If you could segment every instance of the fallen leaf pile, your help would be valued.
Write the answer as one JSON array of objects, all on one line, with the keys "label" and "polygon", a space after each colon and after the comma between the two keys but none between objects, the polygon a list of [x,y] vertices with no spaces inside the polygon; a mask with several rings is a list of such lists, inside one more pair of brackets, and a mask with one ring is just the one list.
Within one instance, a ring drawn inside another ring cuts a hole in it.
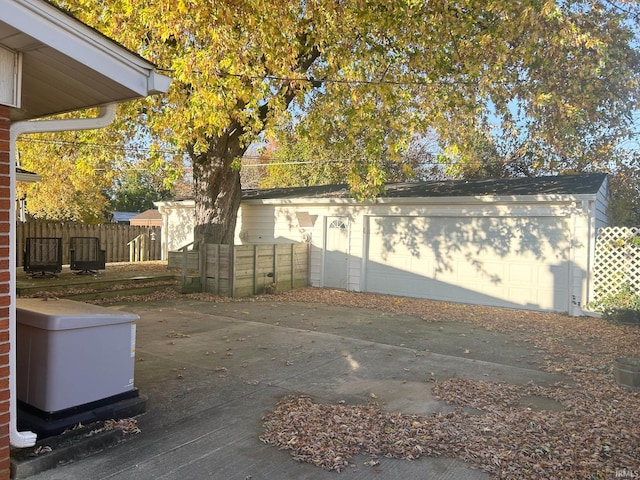
[{"label": "fallen leaf pile", "polygon": [[178,300],[182,295],[174,288],[169,287],[167,288],[160,288],[152,293],[121,296],[115,296],[97,299],[85,300],[86,303],[101,305],[126,302],[148,302],[160,300]]},{"label": "fallen leaf pile", "polygon": [[[410,459],[416,459],[422,455],[438,455],[444,452],[438,448],[437,443],[431,443],[433,424],[439,423],[434,418],[421,418],[414,416],[386,413],[374,404],[353,406],[321,404],[314,403],[308,396],[290,396],[279,402],[275,410],[263,418],[265,431],[260,438],[263,442],[285,449],[291,449],[293,458],[297,460],[310,463],[328,470],[342,471],[350,466],[352,457],[358,454],[367,454],[375,457],[382,456]],[[442,424],[440,428],[448,428]]]},{"label": "fallen leaf pile", "polygon": [[[595,381],[576,384],[558,384],[547,388],[534,385],[516,386],[499,383],[481,382],[459,379],[451,379],[433,386],[433,391],[440,399],[464,407],[471,407],[481,411],[477,414],[469,414],[457,409],[454,417],[459,424],[459,433],[467,438],[466,452],[449,452],[492,474],[494,478],[525,478],[594,479],[615,478],[616,473],[629,469],[637,472],[640,465],[640,429],[636,420],[640,407],[640,396],[609,382],[602,384],[597,389]],[[562,407],[560,411],[538,410],[523,404],[522,398],[542,397],[558,401]]]},{"label": "fallen leaf pile", "polygon": [[[465,381],[454,379],[437,385],[437,392],[442,399],[465,407],[486,408],[480,412],[471,413],[461,408],[448,413],[438,413],[428,416],[407,415],[385,412],[375,404],[351,406],[315,403],[307,396],[287,397],[279,402],[275,410],[263,418],[265,432],[259,437],[265,443],[291,451],[295,460],[309,463],[328,470],[342,471],[353,465],[353,457],[359,454],[413,460],[423,456],[440,456],[457,457],[499,479],[599,479],[614,478],[618,472],[639,470],[640,460],[638,453],[640,438],[636,417],[640,403],[637,397],[621,404],[593,406],[589,394],[572,401],[563,412],[536,411],[532,408],[515,406],[519,397],[532,394],[565,397],[562,387],[552,388],[545,392],[540,387],[528,386],[518,392],[505,385]],[[594,418],[587,413],[595,408],[597,412]]]},{"label": "fallen leaf pile", "polygon": [[[111,419],[104,421],[101,425],[96,428],[92,429],[89,435],[94,435],[105,431],[120,430],[122,431],[124,435],[142,433],[137,424],[137,420],[133,418],[128,417],[128,418],[119,419],[117,420]],[[83,424],[78,424],[76,428],[83,428]]]},{"label": "fallen leaf pile", "polygon": [[[427,321],[464,321],[489,330],[508,334],[516,341],[530,343],[538,349],[544,370],[569,375],[569,381],[545,387],[532,384],[522,386],[454,378],[432,384],[436,397],[457,407],[454,411],[423,417],[385,412],[376,405],[359,405],[353,406],[316,404],[307,396],[284,398],[264,420],[263,441],[282,449],[290,449],[294,458],[331,470],[341,471],[352,465],[353,456],[360,454],[408,459],[441,455],[459,458],[497,479],[584,479],[601,480],[640,473],[640,393],[620,387],[613,378],[612,363],[617,356],[640,358],[640,328],[611,324],[601,319],[586,317],[576,318],[558,314],[494,308],[320,289],[298,289],[278,295],[279,300],[360,307],[417,316]],[[551,410],[536,408],[532,398],[545,399],[558,404]]]},{"label": "fallen leaf pile", "polygon": [[[180,295],[175,288],[167,287],[165,288],[160,288],[152,294],[115,296],[99,299],[95,299],[83,300],[87,303],[99,304],[120,302],[126,300],[149,301],[155,299],[174,298],[178,298]],[[64,288],[64,294],[65,298],[72,298],[72,295],[76,295],[91,294],[96,292],[96,288],[92,286],[86,287]],[[58,298],[59,292],[53,291],[41,290],[36,292],[28,294],[21,294],[20,298]],[[113,292],[130,288],[130,284],[124,281],[122,283],[110,286],[108,291]],[[161,281],[155,282],[146,282],[144,287],[165,287],[167,282]]]}]

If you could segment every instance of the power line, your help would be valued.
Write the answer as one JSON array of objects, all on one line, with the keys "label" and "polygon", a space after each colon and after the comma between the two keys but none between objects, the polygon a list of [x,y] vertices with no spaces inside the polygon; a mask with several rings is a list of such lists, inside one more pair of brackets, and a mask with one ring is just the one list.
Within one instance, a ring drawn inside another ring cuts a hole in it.
[{"label": "power line", "polygon": [[[263,74],[265,75],[255,75],[227,72],[229,71],[214,70],[213,74],[222,78],[227,77],[238,78],[248,80],[267,80],[290,83],[307,83],[317,86],[327,84],[340,84],[350,86],[358,86],[365,85],[378,86],[385,85],[407,87],[473,86],[478,85],[481,79],[467,80],[450,78],[446,79],[404,80],[384,80],[348,79],[326,78],[318,78],[302,76],[295,77]],[[516,79],[497,81],[493,82],[505,85],[524,85],[528,82],[517,77]],[[161,70],[174,73],[174,70],[166,69]],[[196,74],[203,75],[203,72],[195,71]],[[418,76],[428,74],[417,72]],[[594,81],[601,77],[593,77]]]},{"label": "power line", "polygon": [[[173,149],[154,149],[149,147],[121,145],[117,144],[109,144],[63,140],[55,140],[39,139],[31,137],[20,140],[28,143],[49,144],[71,146],[82,146],[99,149],[107,149],[138,153],[145,152],[153,152],[172,155],[185,155],[185,152]],[[235,158],[240,161],[253,160],[257,161],[264,160],[264,163],[243,163],[242,167],[267,167],[274,166],[322,164],[325,163],[349,163],[348,159],[303,159],[288,161],[283,161],[273,162],[276,158],[263,155],[243,155],[245,156]],[[423,165],[440,166],[454,166],[458,162],[446,162],[436,161],[434,162],[419,162]],[[640,133],[635,131],[631,133],[632,138],[636,136]],[[494,162],[489,162],[484,164],[502,163],[498,159]]]},{"label": "power line", "polygon": [[[271,166],[294,165],[312,164],[331,163],[341,163],[346,161],[340,160],[302,160],[292,161],[274,162],[270,161],[267,157],[262,157],[267,160],[268,163],[264,163],[248,164],[243,163],[241,167],[266,167]],[[246,157],[240,157],[240,160],[246,160]],[[261,157],[256,157],[257,159]]]},{"label": "power line", "polygon": [[410,81],[396,80],[391,80],[333,79],[327,78],[321,79],[305,77],[288,77],[272,75],[252,75],[238,74],[220,71],[215,71],[216,75],[223,77],[228,77],[241,78],[249,80],[270,80],[286,82],[308,83],[315,84],[334,84],[357,85],[372,85],[417,86],[438,86],[447,85],[451,86],[460,85],[474,85],[479,82],[475,80],[414,80]]},{"label": "power line", "polygon": [[636,13],[629,9],[624,8],[620,6],[612,1],[608,0],[603,0],[603,2],[609,5],[615,9],[639,21],[640,17],[640,13]]},{"label": "power line", "polygon": [[21,139],[21,142],[39,144],[44,144],[68,146],[80,146],[99,149],[106,149],[122,151],[141,152],[154,152],[173,155],[182,155],[185,153],[178,150],[164,149],[158,149],[147,147],[130,146],[117,144],[105,144],[89,142],[82,142],[65,140],[43,139],[32,138]]},{"label": "power line", "polygon": [[[276,166],[321,164],[326,163],[348,163],[350,160],[340,159],[307,159],[288,161],[273,162],[274,157],[255,155],[246,155],[241,157],[236,157],[236,159],[241,161],[248,160],[264,160],[266,163],[243,163],[241,167],[265,167]],[[78,142],[62,140],[52,140],[29,138],[29,139],[20,140],[31,143],[48,144],[53,144],[71,146],[85,146],[94,148],[141,152],[153,150],[147,147],[135,147],[113,144],[105,144],[86,142]],[[422,162],[423,165],[455,165],[455,162]],[[178,155],[184,153],[177,150],[154,150],[157,152]]]},{"label": "power line", "polygon": [[[304,165],[314,164],[315,165],[333,163],[342,163],[346,164],[350,162],[349,160],[330,160],[326,159],[322,160],[300,160],[276,162],[271,162],[268,157],[264,157],[267,163],[242,164],[242,167],[261,167],[265,168],[273,166]],[[459,162],[453,161],[449,161],[445,162],[441,161],[423,161],[419,162],[419,165],[430,166],[455,166],[459,164]],[[494,165],[499,165],[513,163],[515,161],[508,162],[504,162],[500,160],[490,161],[480,162],[483,166]]]}]

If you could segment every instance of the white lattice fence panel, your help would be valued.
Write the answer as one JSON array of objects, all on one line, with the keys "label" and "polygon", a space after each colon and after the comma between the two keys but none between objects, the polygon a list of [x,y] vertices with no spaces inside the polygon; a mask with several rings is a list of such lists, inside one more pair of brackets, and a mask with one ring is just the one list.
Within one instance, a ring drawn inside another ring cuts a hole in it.
[{"label": "white lattice fence panel", "polygon": [[596,301],[605,295],[617,293],[623,284],[628,284],[633,288],[640,291],[640,228],[616,227],[599,228],[596,240],[594,274],[594,292]]}]

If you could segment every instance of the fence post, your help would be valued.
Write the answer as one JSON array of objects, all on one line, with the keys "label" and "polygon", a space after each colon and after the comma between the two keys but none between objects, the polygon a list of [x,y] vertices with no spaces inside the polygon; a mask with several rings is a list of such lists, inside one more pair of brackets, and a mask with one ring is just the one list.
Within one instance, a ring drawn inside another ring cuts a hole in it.
[{"label": "fence post", "polygon": [[230,245],[229,252],[229,260],[231,263],[231,277],[229,280],[229,286],[231,290],[231,297],[235,299],[236,293],[236,276],[237,272],[236,267],[236,249],[235,245]]},{"label": "fence post", "polygon": [[199,246],[199,256],[198,260],[199,262],[200,284],[200,292],[206,292],[206,277],[207,255],[209,244],[202,241]]},{"label": "fence post", "polygon": [[147,235],[143,233],[142,233],[137,237],[140,239],[140,243],[138,245],[138,257],[142,263],[143,262],[147,259]]},{"label": "fence post", "polygon": [[220,274],[220,245],[218,244],[216,245],[215,254],[215,261],[216,267],[214,285],[214,292],[212,293],[219,294],[220,292],[220,284],[219,280]]},{"label": "fence post", "polygon": [[295,271],[295,267],[294,269],[295,261],[295,244],[292,243],[290,247],[290,276],[290,288],[293,289],[295,285],[295,277],[294,279]]},{"label": "fence post", "polygon": [[278,273],[277,252],[277,244],[273,244],[273,264],[272,262],[273,268],[273,278],[272,280],[275,285],[277,285],[278,279]]},{"label": "fence post", "polygon": [[188,248],[185,246],[182,251],[183,252],[182,261],[182,274],[183,284],[185,280],[187,275],[188,263]]},{"label": "fence post", "polygon": [[257,294],[257,275],[258,277],[257,268],[258,264],[257,257],[257,246],[255,243],[253,246],[253,294]]}]

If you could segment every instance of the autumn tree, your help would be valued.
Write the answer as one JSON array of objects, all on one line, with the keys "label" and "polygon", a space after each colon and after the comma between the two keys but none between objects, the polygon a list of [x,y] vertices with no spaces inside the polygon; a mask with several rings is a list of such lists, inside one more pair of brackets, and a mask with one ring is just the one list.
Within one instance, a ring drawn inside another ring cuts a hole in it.
[{"label": "autumn tree", "polygon": [[[127,204],[131,207],[149,205],[154,200],[161,200],[172,194],[173,184],[183,173],[183,155],[172,147],[150,138],[143,124],[133,128],[117,120],[110,129],[35,134],[24,136],[18,141],[18,159],[21,167],[39,174],[43,179],[35,184],[18,184],[18,197],[27,199],[27,211],[34,218],[48,220],[87,223],[99,223],[107,220],[112,210],[124,208]],[[84,112],[57,116],[62,118],[97,115],[93,108]]]},{"label": "autumn tree", "polygon": [[139,169],[134,169],[125,172],[116,178],[113,185],[108,191],[110,209],[114,211],[139,212],[154,208],[154,201],[167,200],[171,195],[171,190],[165,186],[147,170]]},{"label": "autumn tree", "polygon": [[639,57],[634,35],[638,28],[638,4],[629,1],[593,0],[559,1],[463,0],[455,2],[412,0],[343,1],[315,0],[274,2],[263,0],[185,0],[140,2],[136,0],[56,0],[56,4],[170,72],[175,81],[167,95],[131,105],[132,122],[138,121],[141,112],[150,130],[189,154],[193,168],[196,204],[196,239],[219,243],[232,243],[240,192],[239,158],[256,138],[269,139],[274,127],[296,115],[300,134],[322,135],[346,153],[361,144],[366,155],[350,165],[347,179],[355,196],[366,197],[378,192],[388,176],[380,159],[399,160],[414,134],[432,129],[445,147],[454,146],[463,153],[474,134],[491,118],[503,128],[514,128],[528,155],[545,170],[557,170],[606,150],[629,128],[631,111],[638,106]]},{"label": "autumn tree", "polygon": [[607,214],[611,224],[617,226],[640,227],[640,151],[636,150],[628,153],[626,157],[626,161],[620,163],[610,177],[609,183],[611,194],[608,206]]},{"label": "autumn tree", "polygon": [[19,161],[22,168],[39,174],[43,179],[35,184],[17,184],[17,197],[26,199],[28,212],[32,217],[43,220],[70,221],[85,223],[98,223],[104,222],[109,200],[104,191],[112,185],[115,163],[118,159],[118,154],[103,146],[97,147],[95,135],[86,136],[84,132],[66,132],[55,134],[41,134],[24,136],[18,143]]},{"label": "autumn tree", "polygon": [[[323,142],[321,138],[300,135],[293,129],[285,131],[279,130],[275,141],[268,144],[263,151],[265,166],[260,182],[260,187],[265,188],[292,187],[344,183],[351,171],[353,165],[358,165],[366,155],[366,141],[357,142],[347,151]],[[402,151],[398,158],[392,159],[383,154],[378,160],[381,169],[384,173],[386,182],[400,182],[440,177],[436,160],[437,156],[437,141],[433,134],[426,135],[416,135]]]},{"label": "autumn tree", "polygon": [[270,160],[264,155],[265,151],[265,146],[261,144],[256,144],[253,149],[245,152],[241,161],[240,173],[241,177],[241,185],[243,189],[256,189],[260,188],[260,181],[265,175],[266,169],[266,165]]},{"label": "autumn tree", "polygon": [[260,188],[295,187],[339,183],[343,183],[348,171],[348,159],[344,156],[336,157],[333,152],[323,148],[316,142],[309,141],[307,137],[298,137],[294,131],[282,132],[278,136],[278,142],[271,142],[265,147],[264,154],[267,159],[265,174],[260,181]]},{"label": "autumn tree", "polygon": [[441,180],[446,178],[446,173],[437,160],[440,153],[440,149],[437,136],[434,132],[428,132],[424,134],[415,135],[403,153],[403,165],[410,170],[409,179],[417,181],[434,180]]}]

